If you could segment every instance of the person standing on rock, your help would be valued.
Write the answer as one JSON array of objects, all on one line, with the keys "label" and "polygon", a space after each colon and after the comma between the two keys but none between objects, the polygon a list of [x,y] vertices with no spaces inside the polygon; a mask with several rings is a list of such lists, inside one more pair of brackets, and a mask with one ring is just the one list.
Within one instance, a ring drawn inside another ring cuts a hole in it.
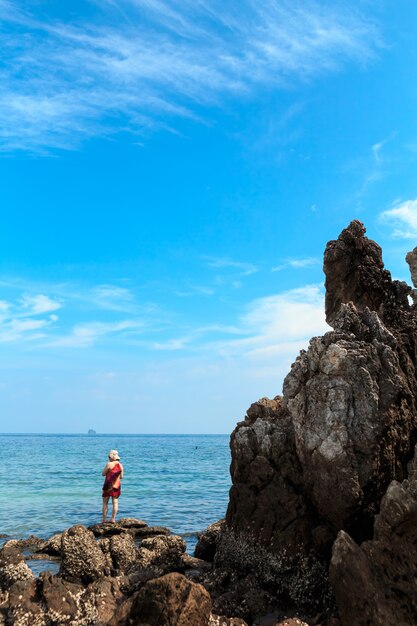
[{"label": "person standing on rock", "polygon": [[104,468],[101,475],[105,477],[102,493],[103,501],[102,513],[103,511],[103,524],[107,521],[109,497],[112,497],[112,515],[110,522],[114,524],[118,509],[118,499],[121,493],[121,480],[124,474],[124,470],[122,464],[119,462],[120,458],[117,450],[110,450],[108,457],[109,457],[109,461]]}]

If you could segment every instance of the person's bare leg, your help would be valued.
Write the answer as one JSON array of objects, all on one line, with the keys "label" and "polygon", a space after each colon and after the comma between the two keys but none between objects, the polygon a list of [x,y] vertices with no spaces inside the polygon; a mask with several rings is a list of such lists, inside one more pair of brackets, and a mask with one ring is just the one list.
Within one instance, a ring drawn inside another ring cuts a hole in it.
[{"label": "person's bare leg", "polygon": [[103,523],[105,523],[107,519],[108,511],[108,507],[109,497],[103,497],[103,504],[102,508],[103,518]]},{"label": "person's bare leg", "polygon": [[112,516],[110,521],[115,523],[115,519],[118,511],[118,498],[114,497],[112,497]]}]

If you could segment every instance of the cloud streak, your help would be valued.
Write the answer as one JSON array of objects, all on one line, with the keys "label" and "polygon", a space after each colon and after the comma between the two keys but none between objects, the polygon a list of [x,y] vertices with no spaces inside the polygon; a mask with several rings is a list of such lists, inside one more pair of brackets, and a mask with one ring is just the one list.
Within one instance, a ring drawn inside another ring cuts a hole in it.
[{"label": "cloud streak", "polygon": [[219,106],[227,99],[252,95],[261,86],[285,87],[295,80],[308,80],[316,76],[341,70],[348,62],[365,63],[374,58],[379,35],[374,25],[355,12],[332,3],[317,3],[305,0],[298,3],[244,0],[238,5],[202,0],[192,2],[188,0],[121,0],[94,4],[97,12],[91,17],[72,21],[63,14],[38,16],[29,9],[35,5],[28,2],[13,5],[3,0],[0,4],[0,18],[3,23],[0,38],[4,59],[0,67],[0,137],[3,151],[26,150],[40,152],[56,148],[74,148],[85,138],[98,135],[110,135],[120,130],[138,133],[161,127],[174,129],[177,118],[200,120],[207,107]]},{"label": "cloud streak", "polygon": [[233,269],[238,270],[238,273],[242,276],[249,275],[255,273],[257,269],[253,264],[234,260],[228,258],[202,257],[206,260],[208,267],[218,269],[220,268],[225,269]]},{"label": "cloud streak", "polygon": [[381,213],[380,217],[381,221],[389,225],[392,229],[392,237],[399,239],[417,239],[417,199],[413,200],[408,200],[398,204],[392,208]]},{"label": "cloud streak", "polygon": [[320,265],[320,260],[315,257],[307,257],[305,258],[287,259],[277,266],[271,268],[271,271],[274,272],[281,271],[288,268],[297,269],[302,269],[310,267],[314,267]]}]

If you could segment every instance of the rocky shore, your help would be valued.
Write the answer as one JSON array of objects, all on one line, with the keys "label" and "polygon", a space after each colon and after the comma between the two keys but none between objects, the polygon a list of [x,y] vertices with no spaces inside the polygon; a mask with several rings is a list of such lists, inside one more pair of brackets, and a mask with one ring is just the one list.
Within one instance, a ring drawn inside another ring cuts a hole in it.
[{"label": "rocky shore", "polygon": [[[255,402],[231,435],[231,492],[225,519],[213,524],[201,535],[194,556],[186,555],[184,540],[161,527],[150,527],[138,519],[125,519],[113,525],[75,526],[45,541],[35,538],[6,541],[0,552],[0,625],[33,626],[134,626],[414,626],[417,622],[417,248],[407,255],[414,287],[393,279],[383,265],[381,248],[365,236],[365,227],[356,220],[325,248],[324,265],[326,280],[326,318],[332,329],[322,337],[312,338],[308,349],[300,354],[284,381],[283,395]],[[36,579],[27,563],[36,558],[55,559],[60,568],[57,574],[42,572]]]}]

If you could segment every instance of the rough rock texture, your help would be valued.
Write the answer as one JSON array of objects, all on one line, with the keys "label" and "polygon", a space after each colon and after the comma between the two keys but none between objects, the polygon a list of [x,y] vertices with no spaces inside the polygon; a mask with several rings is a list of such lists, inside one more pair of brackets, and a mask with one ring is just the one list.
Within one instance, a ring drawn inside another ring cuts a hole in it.
[{"label": "rough rock texture", "polygon": [[88,527],[88,529],[92,531],[96,537],[109,536],[124,533],[129,533],[135,536],[137,532],[143,529],[150,531],[151,530],[144,521],[132,518],[121,518],[120,520],[114,523],[98,523]]},{"label": "rough rock texture", "polygon": [[137,549],[134,540],[130,534],[123,534],[112,536],[109,542],[110,546],[110,552],[114,569],[124,571],[128,569],[137,559]]},{"label": "rough rock texture", "polygon": [[229,618],[222,616],[212,614],[209,619],[208,626],[248,626],[246,622],[240,618],[234,618],[236,617]]},{"label": "rough rock texture", "polygon": [[46,626],[45,612],[39,603],[40,598],[38,592],[36,583],[34,579],[16,582],[10,589],[8,603],[8,619],[9,623],[18,626]]},{"label": "rough rock texture", "polygon": [[327,245],[324,261],[326,277],[326,315],[334,330],[311,340],[308,351],[302,351],[285,380],[283,399],[262,400],[251,407],[245,420],[238,425],[231,438],[233,485],[226,519],[229,526],[238,532],[244,531],[279,553],[284,546],[295,554],[298,547],[328,556],[332,542],[340,529],[345,529],[358,541],[371,537],[373,519],[390,480],[404,480],[417,436],[417,383],[415,373],[417,362],[417,314],[406,298],[411,290],[405,283],[391,280],[390,273],[384,269],[379,246],[364,236],[365,228],[355,220],[338,238]]},{"label": "rough rock texture", "polygon": [[360,626],[409,626],[417,623],[417,480],[413,478],[400,484],[394,480],[390,485],[382,501],[380,514],[375,518],[374,538],[364,543],[359,547],[347,533],[341,531],[334,545],[330,569],[330,574],[338,604],[342,626]]},{"label": "rough rock texture", "polygon": [[225,520],[219,520],[206,528],[204,532],[200,533],[195,549],[194,554],[196,558],[205,560],[211,563],[214,559],[216,551],[216,543],[225,526]]},{"label": "rough rock texture", "polygon": [[[132,615],[135,598],[147,582],[173,570],[187,571],[197,578],[212,567],[209,563],[185,554],[185,542],[179,537],[168,534],[168,528],[148,527],[142,520],[124,519],[116,525],[95,525],[92,531],[83,526],[75,526],[45,541],[34,537],[24,540],[9,540],[0,550],[0,626],[50,626],[67,624],[71,626],[132,626],[139,623],[136,618],[137,605]],[[57,576],[45,571],[36,579],[24,561],[39,557],[59,560],[61,555],[61,569]],[[179,599],[184,605],[179,614],[179,624],[187,623],[183,617],[197,611],[200,586],[190,582],[180,588],[190,593],[189,601],[185,596]],[[168,613],[173,611],[174,603],[170,597]],[[206,604],[202,602],[202,615],[206,617]],[[26,551],[24,558],[22,550]]]},{"label": "rough rock texture", "polygon": [[77,584],[66,581],[59,577],[44,573],[40,579],[41,583],[38,587],[38,595],[42,597],[42,605],[47,615],[57,621],[59,620],[64,623],[74,618],[78,611],[78,604],[77,600],[84,591],[82,586]]},{"label": "rough rock texture", "polygon": [[60,573],[63,578],[75,582],[80,581],[84,583],[89,583],[104,575],[106,562],[102,551],[96,542],[93,533],[84,526],[80,525],[76,525],[63,532],[61,546],[62,560]]},{"label": "rough rock texture", "polygon": [[181,567],[182,561],[182,555],[185,551],[185,543],[180,537],[173,535],[167,536],[161,535],[142,540],[141,544],[137,552],[136,566],[142,569],[151,568],[157,568],[161,574]]},{"label": "rough rock texture", "polygon": [[10,540],[4,544],[0,552],[0,589],[5,590],[9,589],[12,585],[18,581],[33,580],[33,574],[32,572],[25,562],[24,558],[20,551],[19,542],[14,540]]},{"label": "rough rock texture", "polygon": [[300,545],[306,545],[310,542],[309,531],[313,522],[311,508],[302,493],[302,471],[296,452],[293,426],[289,414],[280,397],[271,400],[264,398],[253,404],[248,410],[246,420],[238,424],[231,436],[232,463],[231,467],[232,485],[226,519],[228,525],[237,532],[246,534],[277,552],[283,549],[294,553],[298,551]]},{"label": "rough rock texture", "polygon": [[354,220],[347,228],[343,230],[338,239],[328,243],[324,255],[324,271],[326,275],[326,319],[331,326],[337,318],[342,304],[352,302],[358,311],[362,312],[366,308],[377,313],[380,318],[395,324],[398,319],[397,314],[403,309],[409,310],[407,295],[411,293],[411,288],[404,282],[392,280],[390,272],[384,268],[381,248],[377,243],[365,237],[366,229],[360,221]]},{"label": "rough rock texture", "polygon": [[211,601],[208,592],[200,585],[191,582],[182,575],[177,573],[171,573],[148,582],[138,593],[135,599],[131,614],[137,625],[150,626],[208,626],[211,610]]},{"label": "rough rock texture", "polygon": [[40,552],[47,554],[51,556],[58,556],[61,554],[62,534],[63,533],[59,533],[54,535],[39,549],[39,553]]},{"label": "rough rock texture", "polygon": [[406,255],[406,261],[409,265],[412,282],[415,288],[417,288],[417,247],[416,247]]}]

